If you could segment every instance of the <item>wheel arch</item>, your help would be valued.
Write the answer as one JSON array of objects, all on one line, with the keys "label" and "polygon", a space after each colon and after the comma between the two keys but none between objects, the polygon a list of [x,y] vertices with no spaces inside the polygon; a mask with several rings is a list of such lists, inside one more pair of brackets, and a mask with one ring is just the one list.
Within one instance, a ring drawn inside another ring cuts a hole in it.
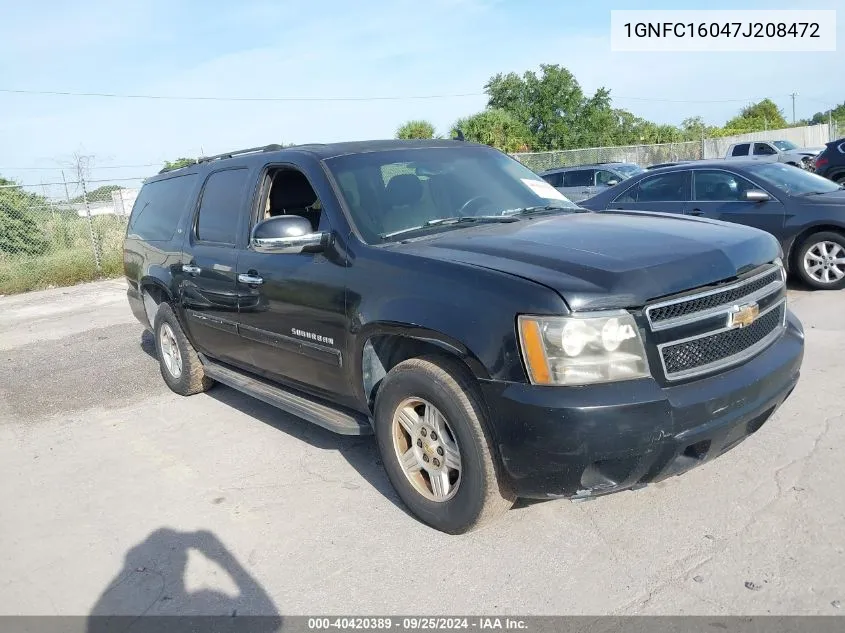
[{"label": "wheel arch", "polygon": [[360,332],[357,338],[354,384],[359,397],[367,406],[371,412],[378,389],[385,375],[394,367],[405,360],[422,356],[435,355],[445,356],[461,364],[475,379],[490,379],[490,374],[478,358],[462,343],[444,333],[427,328],[389,323],[372,323]]},{"label": "wheel arch", "polygon": [[845,226],[833,224],[824,223],[814,225],[806,228],[796,235],[791,241],[786,258],[786,263],[790,271],[796,266],[795,258],[802,244],[811,236],[816,233],[827,232],[831,232],[839,234],[845,237]]}]

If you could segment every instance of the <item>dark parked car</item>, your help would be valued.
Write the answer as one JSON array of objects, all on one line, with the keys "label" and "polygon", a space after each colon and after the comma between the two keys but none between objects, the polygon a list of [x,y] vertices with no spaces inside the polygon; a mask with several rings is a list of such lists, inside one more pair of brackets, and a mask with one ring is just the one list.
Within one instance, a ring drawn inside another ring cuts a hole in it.
[{"label": "dark parked car", "polygon": [[812,168],[815,173],[831,180],[841,185],[845,185],[845,137],[840,139],[827,143],[826,148],[815,158]]},{"label": "dark parked car", "polygon": [[625,180],[630,177],[643,171],[641,167],[633,163],[615,162],[608,162],[556,168],[541,172],[541,177],[572,201],[576,202],[590,197],[609,187]]},{"label": "dark parked car", "polygon": [[596,210],[645,210],[697,216],[742,224],[765,230],[777,237],[785,254],[784,261],[788,271],[815,289],[839,289],[845,287],[845,188],[821,177],[790,165],[749,161],[718,161],[702,161],[658,169],[636,177],[581,203],[584,207]]},{"label": "dark parked car", "polygon": [[132,211],[124,247],[129,305],[138,319],[153,332],[163,379],[176,394],[193,395],[221,382],[334,432],[355,435],[375,434],[385,471],[403,501],[419,519],[450,534],[467,531],[507,510],[517,497],[586,499],[664,479],[714,459],[757,431],[789,395],[798,381],[804,347],[802,326],[788,308],[780,246],[772,236],[756,229],[689,218],[627,213],[595,213],[579,208],[519,162],[489,147],[456,141],[373,141],[242,150],[155,176],[144,183]]}]

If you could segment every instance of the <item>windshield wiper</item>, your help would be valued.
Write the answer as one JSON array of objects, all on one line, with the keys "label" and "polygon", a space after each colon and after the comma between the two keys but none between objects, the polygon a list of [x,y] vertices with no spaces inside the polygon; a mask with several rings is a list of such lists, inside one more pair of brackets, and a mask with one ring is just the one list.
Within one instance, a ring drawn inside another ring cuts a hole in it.
[{"label": "windshield wiper", "polygon": [[400,235],[426,229],[431,227],[453,225],[467,223],[509,223],[519,221],[519,218],[508,215],[485,215],[481,216],[461,216],[431,219],[422,225],[411,227],[388,233],[380,234],[380,239],[385,240]]},{"label": "windshield wiper", "polygon": [[588,209],[584,209],[575,205],[571,207],[565,207],[549,205],[541,205],[539,206],[531,206],[511,209],[503,211],[502,215],[506,217],[510,217],[527,215],[544,212],[559,211],[585,212]]}]

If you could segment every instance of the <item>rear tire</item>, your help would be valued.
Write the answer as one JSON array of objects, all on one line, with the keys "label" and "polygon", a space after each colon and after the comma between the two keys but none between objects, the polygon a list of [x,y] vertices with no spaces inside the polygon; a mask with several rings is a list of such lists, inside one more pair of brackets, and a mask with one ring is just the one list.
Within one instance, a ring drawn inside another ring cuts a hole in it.
[{"label": "rear tire", "polygon": [[486,409],[477,386],[468,371],[455,361],[436,355],[402,361],[388,373],[377,393],[375,404],[375,432],[384,467],[393,486],[410,511],[424,523],[445,533],[458,534],[477,529],[499,517],[513,505],[515,496],[498,474],[492,441],[485,427]]},{"label": "rear tire", "polygon": [[185,335],[177,318],[170,305],[162,302],[158,307],[154,321],[154,338],[162,376],[165,382],[171,390],[180,395],[187,396],[206,391],[214,384],[213,380],[205,375],[203,366],[195,350]]},{"label": "rear tire", "polygon": [[845,288],[845,235],[833,232],[820,232],[808,236],[801,244],[796,252],[794,264],[798,275],[804,283],[815,289],[826,290],[835,290]]}]

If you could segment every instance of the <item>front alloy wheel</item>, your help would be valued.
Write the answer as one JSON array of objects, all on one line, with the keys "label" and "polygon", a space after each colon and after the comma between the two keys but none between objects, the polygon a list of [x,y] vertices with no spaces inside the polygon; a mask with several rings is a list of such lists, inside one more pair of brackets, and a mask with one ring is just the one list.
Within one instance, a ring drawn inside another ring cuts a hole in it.
[{"label": "front alloy wheel", "polygon": [[831,241],[824,241],[813,244],[806,252],[804,258],[804,266],[807,274],[820,283],[831,284],[845,278],[845,249],[841,245]]},{"label": "front alloy wheel", "polygon": [[797,254],[800,275],[807,284],[816,289],[836,289],[845,288],[845,236],[832,232],[822,232],[811,236],[804,242]]},{"label": "front alloy wheel", "polygon": [[393,446],[404,474],[413,487],[427,499],[438,502],[446,501],[452,498],[457,492],[461,482],[461,461],[460,450],[455,436],[442,413],[429,402],[418,398],[409,398],[400,403],[393,416]]},{"label": "front alloy wheel", "polygon": [[388,372],[377,391],[374,406],[374,428],[380,454],[389,480],[408,509],[423,522],[443,532],[457,534],[476,529],[492,521],[513,505],[515,496],[506,477],[500,475],[493,440],[489,433],[488,412],[477,382],[466,366],[458,360],[438,355],[410,358],[399,363]]}]

